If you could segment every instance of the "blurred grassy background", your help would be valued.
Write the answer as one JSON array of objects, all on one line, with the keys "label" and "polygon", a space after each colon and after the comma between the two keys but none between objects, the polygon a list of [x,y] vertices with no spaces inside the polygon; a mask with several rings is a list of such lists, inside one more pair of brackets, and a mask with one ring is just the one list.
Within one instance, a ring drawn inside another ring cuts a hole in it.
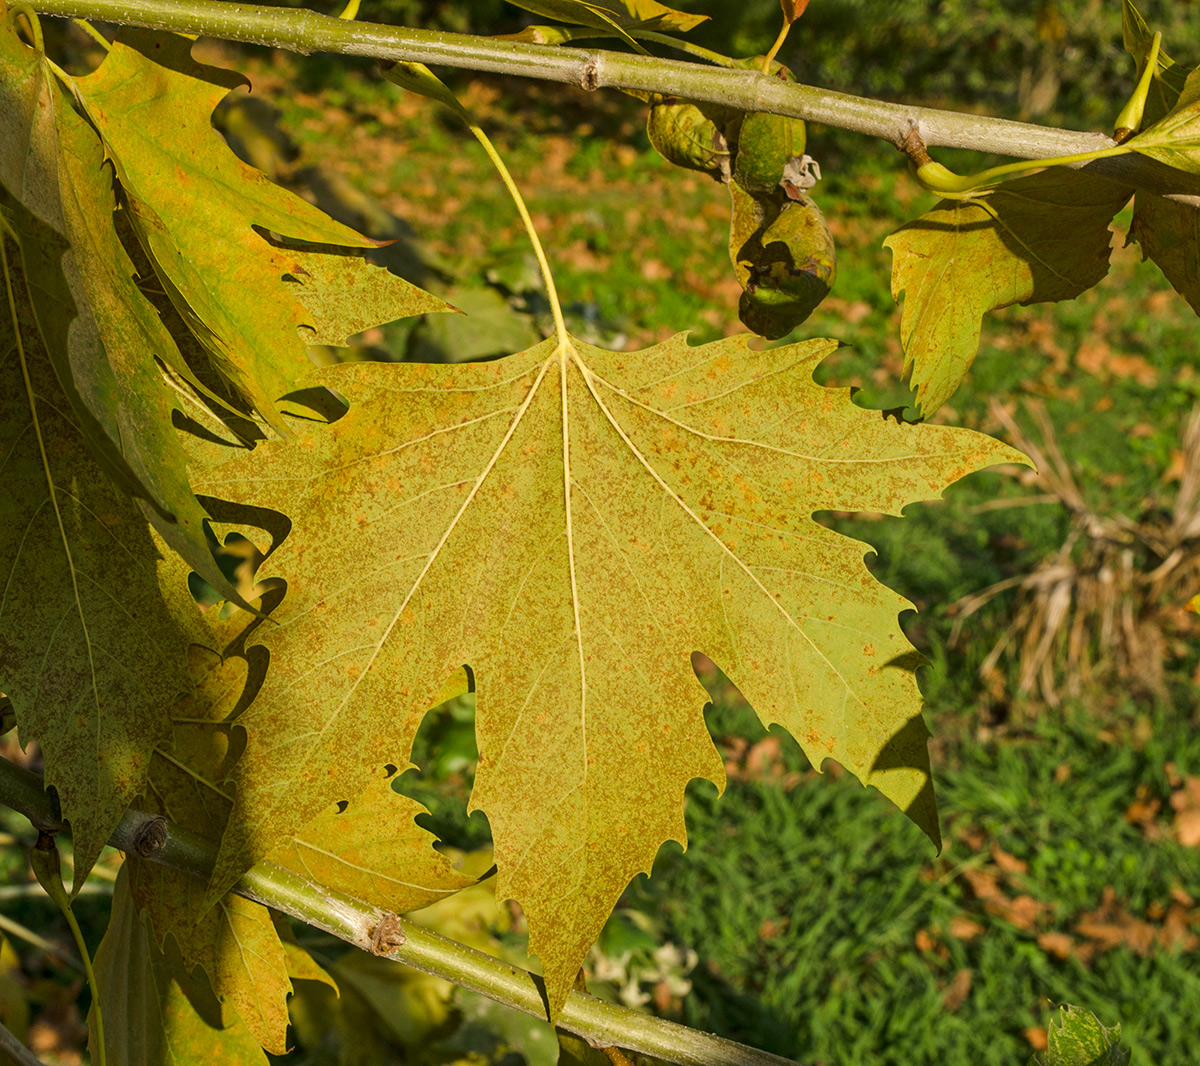
[{"label": "blurred grassy background", "polygon": [[[906,519],[833,515],[827,521],[874,547],[873,571],[918,607],[903,623],[931,664],[922,670],[947,845],[939,857],[903,817],[846,775],[814,773],[790,737],[767,733],[710,663],[699,666],[715,700],[708,717],[731,777],[724,797],[697,785],[688,803],[689,851],[664,847],[652,877],[632,884],[590,964],[598,991],[809,1063],[1024,1062],[1041,1041],[1051,1003],[1076,1002],[1123,1026],[1139,1062],[1191,1064],[1200,1004],[1200,745],[1195,624],[1181,606],[1200,588],[1195,543],[1170,534],[1195,509],[1200,445],[1184,433],[1199,392],[1196,316],[1124,239],[1128,212],[1117,219],[1111,277],[1073,304],[1008,309],[985,320],[983,347],[966,383],[937,417],[1062,453],[1047,479],[1004,469],[971,476],[939,503],[909,507]],[[254,93],[225,109],[218,123],[247,159],[372,235],[396,239],[385,261],[473,313],[469,317],[385,327],[361,338],[359,358],[490,359],[533,342],[548,326],[535,268],[504,190],[470,137],[428,102],[398,93],[363,63],[290,57],[205,44],[208,57],[248,66]],[[452,85],[483,120],[523,186],[553,262],[572,330],[595,343],[635,348],[687,328],[699,342],[737,331],[737,290],[727,258],[728,196],[720,185],[662,162],[645,140],[643,105],[624,97],[451,73]],[[815,0],[780,56],[805,80],[839,89],[1088,129],[1107,127],[1130,89],[1133,65],[1120,49],[1120,4],[1095,1],[887,3],[882,0]],[[815,192],[838,241],[839,275],[832,295],[795,336],[833,335],[846,343],[820,370],[824,382],[856,386],[862,405],[903,409],[908,403],[883,236],[932,205],[889,146],[815,127],[808,146],[825,173]],[[306,944],[345,972],[341,1002],[304,987],[297,999],[298,1062],[552,1063],[549,1033],[422,979],[387,976],[303,931]],[[486,858],[487,819],[464,815],[474,764],[473,707],[467,698],[429,716],[403,788],[431,806],[430,823],[449,845]],[[35,1046],[48,1062],[78,1062],[77,978],[53,954],[10,937],[0,960],[0,1013],[9,1024],[25,1009]],[[363,17],[478,32],[512,32],[530,19],[500,1],[385,0],[364,5]],[[777,0],[677,5],[715,15],[695,38],[735,55],[763,52],[777,32]],[[429,920],[512,958],[521,958],[521,917],[482,893]],[[27,826],[7,817],[0,855],[10,892],[3,913],[59,944],[68,941],[20,869]],[[1176,59],[1200,61],[1196,4],[1144,3]],[[103,927],[104,881],[82,902],[95,940]],[[974,170],[991,160],[947,152],[949,165]],[[1009,587],[982,603],[972,598],[1001,582]]]}]

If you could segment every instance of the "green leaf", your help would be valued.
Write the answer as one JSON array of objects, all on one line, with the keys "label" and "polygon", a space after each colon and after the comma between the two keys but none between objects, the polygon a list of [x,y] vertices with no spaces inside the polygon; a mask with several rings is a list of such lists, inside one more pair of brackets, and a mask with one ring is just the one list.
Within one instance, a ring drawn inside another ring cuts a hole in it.
[{"label": "green leaf", "polygon": [[[1151,84],[1143,116],[1143,126],[1153,124],[1174,108],[1183,89],[1190,70],[1174,62],[1160,49],[1158,60],[1158,72]],[[1154,35],[1130,0],[1122,0],[1122,26],[1124,47],[1136,59],[1139,76],[1150,54]]]},{"label": "green leaf", "polygon": [[661,31],[687,31],[708,20],[708,16],[689,14],[671,8],[652,0],[511,0],[515,5],[539,15],[604,30],[616,27]]},{"label": "green leaf", "polygon": [[320,983],[333,990],[336,995],[338,990],[336,982],[330,974],[305,950],[297,942],[287,917],[277,912],[272,912],[272,917],[285,954],[287,975],[293,981],[305,980]]},{"label": "green leaf", "polygon": [[[205,883],[186,872],[132,856],[127,857],[130,888],[138,907],[146,913],[161,949],[169,932],[179,944],[185,969],[202,968],[218,998],[238,1013],[261,1046],[275,1054],[285,1054],[288,1019],[286,999],[292,988],[285,968],[285,953],[267,907],[228,892],[212,909],[204,910]],[[213,840],[224,828],[231,801],[221,790],[231,759],[229,727],[222,724],[239,702],[246,686],[247,662],[239,658],[224,659],[208,649],[193,644],[189,656],[196,682],[196,694],[178,702],[172,710],[172,741],[155,750],[144,807]]]},{"label": "green leaf", "polygon": [[[203,982],[190,979],[179,964],[160,950],[149,931],[145,918],[138,915],[129,889],[127,869],[120,869],[114,890],[108,927],[93,962],[100,990],[108,1062],[125,1066],[191,1066],[198,1062],[220,1063],[224,1066],[266,1066],[268,1059],[243,1022],[235,1018],[225,1018]],[[97,1059],[95,1011],[89,1017],[89,1045],[94,1063]]]},{"label": "green leaf", "polygon": [[1125,142],[1126,147],[1179,170],[1200,175],[1200,71],[1192,70],[1187,76],[1176,100],[1165,115]]},{"label": "green leaf", "polygon": [[[1135,196],[1133,217],[1128,238],[1139,243],[1144,257],[1154,261],[1176,290],[1200,315],[1200,212],[1193,206],[1168,199],[1139,189]],[[1157,76],[1152,82],[1144,114],[1145,123],[1154,123],[1174,108],[1194,71],[1172,61],[1160,49]],[[1125,47],[1138,62],[1139,72],[1150,54],[1153,34],[1129,0],[1125,0],[1123,7],[1123,26]]]},{"label": "green leaf", "polygon": [[[165,708],[190,687],[183,656],[196,609],[172,561],[160,561],[160,551],[135,503],[114,485],[98,465],[60,387],[28,301],[23,257],[16,243],[2,235],[5,268],[0,272],[0,434],[5,493],[0,496],[0,573],[8,575],[0,593],[0,687],[12,700],[23,738],[39,740],[46,755],[46,784],[55,788],[75,836],[75,886],[81,885],[121,814],[144,787],[152,749],[169,734]],[[160,565],[176,576],[179,595],[165,597],[160,585]],[[19,229],[37,228],[30,216]],[[24,211],[17,205],[5,218]]]},{"label": "green leaf", "polygon": [[1196,313],[1200,316],[1200,208],[1139,190],[1135,196],[1134,212],[1128,238],[1139,242],[1144,256],[1154,261],[1178,293],[1185,298]]},{"label": "green leaf", "polygon": [[[205,907],[205,884],[185,872],[130,856],[127,860],[134,899],[148,915],[161,948],[169,932],[180,944],[186,968],[202,967],[219,999],[240,1014],[261,1045],[276,1055],[286,1053],[287,999],[292,989],[287,963],[300,949],[280,941],[277,925],[267,908],[229,892],[210,908]],[[340,814],[336,806],[305,827],[299,837],[275,849],[269,858],[318,883],[329,884],[389,910],[401,912],[417,909],[473,882],[454,871],[447,859],[432,848],[434,836],[414,823],[423,806],[390,790],[389,778],[380,778]],[[232,716],[247,695],[248,662],[236,656],[225,659],[209,649],[195,644],[188,652],[197,690],[172,708],[173,739],[155,751],[144,808],[211,839],[219,839],[233,801],[223,787],[238,752],[230,743]],[[298,976],[320,980],[318,968]]]},{"label": "green leaf", "polygon": [[957,199],[944,200],[920,218],[901,227],[883,242],[893,253],[892,295],[898,302],[904,293],[901,335],[906,361],[924,413],[932,413],[954,393],[978,352],[984,314],[1009,305],[1072,299],[1098,282],[1108,271],[1110,252],[1109,221],[1129,199],[1129,188],[1071,170],[1053,168]]},{"label": "green leaf", "polygon": [[723,767],[702,719],[707,696],[691,668],[693,650],[712,656],[768,723],[781,723],[799,739],[816,765],[831,756],[901,806],[934,841],[938,833],[912,649],[896,624],[905,600],[872,580],[862,561],[865,548],[812,520],[813,511],[863,509],[896,513],[983,465],[1020,458],[1000,443],[967,431],[891,423],[812,381],[812,369],[836,342],[818,341],[758,353],[741,337],[694,349],[680,336],[644,352],[620,353],[549,341],[517,356],[485,364],[343,366],[320,376],[351,403],[346,417],[292,445],[270,444],[209,474],[205,492],[289,514],[294,530],[268,561],[289,587],[273,623],[255,632],[272,657],[263,691],[242,717],[248,749],[235,770],[236,807],[222,844],[212,895],[335,799],[360,794],[385,762],[404,766],[416,729],[447,676],[469,663],[476,683],[479,763],[472,806],[487,812],[495,841],[499,896],[519,899],[544,967],[550,1005],[556,1012],[615,899],[667,839],[684,840],[683,791],[693,776],[723,781]]},{"label": "green leaf", "polygon": [[1057,1026],[1052,1020],[1048,1028],[1048,1046],[1042,1054],[1033,1056],[1029,1066],[1129,1066],[1130,1050],[1120,1043],[1120,1025],[1105,1027],[1090,1010],[1067,1005],[1061,1007]]},{"label": "green leaf", "polygon": [[134,283],[135,270],[112,224],[116,203],[101,143],[90,126],[80,118],[43,57],[20,43],[9,20],[0,19],[0,110],[7,116],[0,120],[0,184],[48,228],[28,225],[25,213],[12,213],[31,273],[30,293],[51,359],[78,424],[105,470],[121,488],[147,501],[146,515],[169,545],[226,597],[237,598],[209,551],[203,525],[205,513],[190,490],[184,454],[170,421],[175,396],[158,368],[156,358],[186,376],[187,367],[154,308]]},{"label": "green leaf", "polygon": [[116,42],[96,72],[75,82],[79,98],[101,134],[131,208],[135,228],[177,309],[209,352],[218,371],[282,434],[289,431],[275,404],[283,396],[305,385],[311,369],[307,345],[343,341],[352,332],[399,317],[449,309],[442,301],[352,254],[304,244],[370,248],[378,245],[276,185],[232,154],[211,125],[210,113],[232,85],[230,72],[201,67],[190,58],[191,42],[181,37],[129,32],[127,43]]}]

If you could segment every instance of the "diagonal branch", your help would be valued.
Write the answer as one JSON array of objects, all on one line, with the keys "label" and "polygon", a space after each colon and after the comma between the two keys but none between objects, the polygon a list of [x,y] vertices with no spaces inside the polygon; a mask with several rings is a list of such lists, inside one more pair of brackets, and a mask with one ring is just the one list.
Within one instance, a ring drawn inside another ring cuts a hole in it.
[{"label": "diagonal branch", "polygon": [[[345,20],[311,11],[261,7],[210,0],[31,0],[35,10],[49,15],[78,17],[257,44],[301,53],[326,52],[438,65],[561,82],[587,89],[612,88],[665,94],[747,110],[784,114],[883,139],[900,146],[914,127],[928,146],[953,146],[1030,160],[1086,153],[1113,146],[1114,142],[1103,134],[1058,129],[985,116],[885,102],[789,82],[753,71],[613,51],[545,46],[495,38],[403,28]],[[1135,153],[1086,163],[1088,171],[1200,207],[1200,180]]]},{"label": "diagonal branch", "polygon": [[[316,885],[276,865],[262,861],[245,874],[233,891],[331,934],[351,944],[474,991],[535,1017],[546,1018],[543,986],[539,977],[323,885]],[[716,1036],[571,991],[558,1021],[558,1027],[581,1037],[595,1047],[616,1046],[687,1066],[796,1066],[789,1060]],[[129,810],[108,840],[112,846],[207,879],[216,858],[216,844],[144,812]],[[25,815],[36,828],[54,832],[65,828],[54,795],[45,791],[40,777],[0,757],[0,802]]]}]

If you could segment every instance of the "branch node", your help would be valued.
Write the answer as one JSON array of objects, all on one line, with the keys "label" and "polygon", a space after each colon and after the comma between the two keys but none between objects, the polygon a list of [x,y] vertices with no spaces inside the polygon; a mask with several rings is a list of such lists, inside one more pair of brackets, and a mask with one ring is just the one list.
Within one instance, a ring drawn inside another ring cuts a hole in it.
[{"label": "branch node", "polygon": [[585,91],[592,92],[596,91],[599,87],[599,65],[595,56],[591,56],[587,61],[580,75],[580,85]]},{"label": "branch node", "polygon": [[902,140],[897,144],[898,148],[906,154],[915,166],[923,166],[932,162],[917,123],[910,120],[908,132]]},{"label": "branch node", "polygon": [[133,842],[133,849],[141,858],[148,859],[152,858],[160,853],[166,845],[168,836],[167,823],[161,816],[155,816],[148,819],[137,829]]},{"label": "branch node", "polygon": [[385,956],[402,946],[406,942],[406,938],[401,921],[395,914],[386,914],[373,929],[369,930],[370,940],[370,950],[373,955],[380,956]]}]

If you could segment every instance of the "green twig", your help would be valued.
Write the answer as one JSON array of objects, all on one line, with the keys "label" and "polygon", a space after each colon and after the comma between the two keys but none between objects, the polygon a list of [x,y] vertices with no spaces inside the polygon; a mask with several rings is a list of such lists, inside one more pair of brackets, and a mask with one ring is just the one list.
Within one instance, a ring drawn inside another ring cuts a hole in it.
[{"label": "green twig", "polygon": [[[32,0],[34,8],[48,15],[97,18],[110,22],[240,41],[302,53],[327,52],[398,62],[417,62],[568,83],[590,90],[607,87],[668,95],[750,111],[783,114],[887,140],[900,147],[915,124],[926,145],[958,147],[1019,158],[1034,159],[1089,153],[1112,146],[1112,140],[1101,134],[1056,129],[983,116],[878,101],[763,76],[759,71],[708,66],[698,63],[610,51],[549,47],[511,40],[396,27],[346,20],[309,11],[228,3],[221,0]],[[1096,173],[1200,206],[1200,181],[1139,156],[1091,162]]]}]

